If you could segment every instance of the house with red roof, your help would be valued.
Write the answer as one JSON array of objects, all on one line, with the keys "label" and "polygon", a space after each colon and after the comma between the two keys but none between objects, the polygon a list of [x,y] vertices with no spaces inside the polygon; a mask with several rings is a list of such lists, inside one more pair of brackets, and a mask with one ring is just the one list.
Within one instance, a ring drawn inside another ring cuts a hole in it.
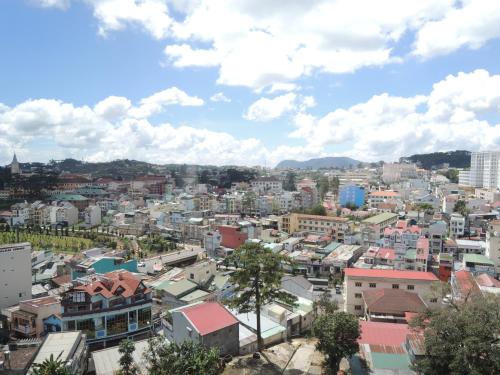
[{"label": "house with red roof", "polygon": [[151,290],[145,286],[142,280],[130,272],[123,270],[119,270],[100,275],[93,275],[83,279],[78,279],[75,286],[63,293],[61,302],[62,312],[62,331],[69,331],[82,330],[86,334],[89,345],[95,347],[111,340],[119,340],[126,337],[148,334],[151,328],[151,317],[152,299]]},{"label": "house with red roof", "polygon": [[239,351],[239,322],[234,315],[221,304],[217,302],[201,302],[170,310],[172,318],[172,334],[174,342],[181,343],[187,340],[200,343],[207,347],[215,347],[219,348],[222,355],[238,355]]},{"label": "house with red roof", "polygon": [[344,270],[345,279],[344,282],[344,311],[352,313],[359,316],[365,316],[365,306],[362,293],[368,290],[389,289],[403,290],[408,292],[417,294],[427,306],[431,308],[440,306],[441,302],[438,293],[434,293],[435,287],[441,282],[433,273],[429,272],[398,270],[376,269],[348,268]]}]

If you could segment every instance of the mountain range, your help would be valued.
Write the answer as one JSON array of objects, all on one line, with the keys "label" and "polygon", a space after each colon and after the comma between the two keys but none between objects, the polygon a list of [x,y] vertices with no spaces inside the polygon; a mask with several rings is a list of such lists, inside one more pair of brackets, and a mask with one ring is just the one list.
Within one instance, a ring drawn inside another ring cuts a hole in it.
[{"label": "mountain range", "polygon": [[346,168],[355,167],[363,162],[347,157],[324,157],[322,158],[315,158],[304,161],[290,160],[284,160],[279,163],[276,167],[278,169],[285,169],[289,168],[298,169],[309,169],[332,168]]}]

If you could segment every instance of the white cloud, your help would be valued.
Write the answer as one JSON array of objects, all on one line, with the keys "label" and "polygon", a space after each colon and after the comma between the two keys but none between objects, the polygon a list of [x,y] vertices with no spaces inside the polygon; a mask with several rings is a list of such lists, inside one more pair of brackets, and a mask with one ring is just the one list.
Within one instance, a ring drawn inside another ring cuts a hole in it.
[{"label": "white cloud", "polygon": [[268,94],[271,94],[279,92],[288,92],[295,91],[299,89],[299,86],[293,83],[276,83],[272,85],[268,91]]},{"label": "white cloud", "polygon": [[439,55],[447,54],[465,46],[474,49],[481,48],[488,40],[500,37],[500,2],[495,0],[465,0],[460,2],[456,2],[455,8],[446,13],[446,15],[438,20],[426,23],[417,33],[414,50],[414,54],[427,58]]},{"label": "white cloud", "polygon": [[374,96],[366,102],[357,104],[349,108],[339,108],[319,118],[306,113],[300,113],[294,117],[296,129],[290,134],[291,137],[306,140],[311,148],[321,148],[334,145],[350,145],[350,150],[347,154],[361,160],[395,160],[401,156],[417,153],[458,149],[478,150],[487,149],[495,149],[500,147],[500,124],[484,120],[482,116],[489,113],[500,114],[500,93],[498,89],[500,82],[500,75],[491,75],[482,69],[469,73],[461,73],[455,76],[449,76],[434,85],[432,91],[426,96],[419,95],[412,97],[396,97],[384,94]]},{"label": "white cloud", "polygon": [[[316,70],[332,73],[352,72],[362,67],[379,65],[401,61],[391,54],[392,48],[407,30],[416,30],[429,21],[442,17],[452,8],[453,0],[426,0],[415,2],[396,0],[367,1],[363,0],[317,0],[307,1],[297,0],[256,2],[252,0],[224,1],[199,0],[179,12],[185,16],[183,20],[173,23],[171,28],[172,34],[179,42],[170,45],[164,50],[175,66],[219,66],[218,84],[247,86],[257,91],[266,88],[278,83],[291,82]],[[200,40],[208,47],[198,48]]]},{"label": "white cloud", "polygon": [[70,4],[70,0],[31,0],[31,3],[37,6],[44,8],[57,8],[59,9],[64,10],[68,8]]},{"label": "white cloud", "polygon": [[250,105],[243,117],[248,120],[255,121],[270,121],[281,117],[287,113],[296,112],[301,112],[316,105],[314,97],[298,95],[294,93],[289,93],[275,97],[271,99],[267,98],[261,98]]},{"label": "white cloud", "polygon": [[175,87],[167,89],[140,100],[140,106],[132,108],[128,111],[130,115],[137,118],[146,118],[163,111],[165,107],[170,105],[193,106],[202,106],[204,103],[203,99],[195,96],[190,96],[183,91]]},{"label": "white cloud", "polygon": [[131,108],[131,104],[130,100],[124,97],[110,96],[96,104],[94,108],[95,113],[100,116],[104,118],[109,120],[113,120],[121,118],[127,114],[129,109]]},{"label": "white cloud", "polygon": [[231,99],[225,96],[224,93],[220,92],[218,92],[210,97],[210,100],[214,102],[221,102],[230,103],[231,101]]}]

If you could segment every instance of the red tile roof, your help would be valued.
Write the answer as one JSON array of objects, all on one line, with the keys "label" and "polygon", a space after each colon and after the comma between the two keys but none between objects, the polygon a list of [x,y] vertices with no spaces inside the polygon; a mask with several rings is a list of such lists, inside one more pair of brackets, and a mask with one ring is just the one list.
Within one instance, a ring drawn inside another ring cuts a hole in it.
[{"label": "red tile roof", "polygon": [[391,323],[385,323],[369,321],[360,321],[360,327],[361,335],[358,341],[359,344],[382,345],[399,345],[405,342],[407,334],[411,332],[407,324]]},{"label": "red tile roof", "polygon": [[[98,279],[93,282],[83,285],[75,287],[74,289],[84,291],[91,295],[101,294],[104,298],[109,298],[115,295],[120,295],[126,298],[133,296],[136,292],[138,287],[141,283],[140,279],[136,278],[130,271],[119,270],[107,273],[106,273],[102,279]],[[149,292],[149,289],[145,289],[144,293]],[[117,293],[118,289],[122,290],[121,293]]]},{"label": "red tile roof", "polygon": [[395,249],[391,248],[380,248],[375,256],[376,258],[380,259],[384,259],[393,260],[396,258]]},{"label": "red tile roof", "polygon": [[371,196],[375,196],[390,197],[394,197],[399,196],[399,193],[394,191],[376,191],[369,194]]},{"label": "red tile roof", "polygon": [[423,312],[427,307],[418,294],[398,289],[373,289],[371,290],[366,290],[362,292],[363,298],[368,308],[371,313],[399,314],[403,314],[406,312]]},{"label": "red tile roof", "polygon": [[223,306],[219,303],[215,302],[205,302],[199,304],[188,306],[180,310],[189,320],[200,335],[205,335],[222,329],[235,324],[238,324],[238,320]]},{"label": "red tile roof", "polygon": [[344,272],[346,276],[377,278],[400,279],[417,280],[438,281],[439,279],[433,274],[429,272],[410,271],[392,270],[367,269],[353,268],[346,268]]},{"label": "red tile roof", "polygon": [[464,297],[476,294],[480,292],[479,288],[474,279],[471,273],[465,270],[462,270],[455,272],[455,277],[456,283],[461,295]]}]

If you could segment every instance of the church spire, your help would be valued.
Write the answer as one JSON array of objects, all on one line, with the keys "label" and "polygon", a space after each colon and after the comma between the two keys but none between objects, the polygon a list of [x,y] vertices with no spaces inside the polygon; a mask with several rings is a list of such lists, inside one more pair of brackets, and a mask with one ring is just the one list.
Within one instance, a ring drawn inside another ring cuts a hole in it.
[{"label": "church spire", "polygon": [[17,159],[16,153],[14,151],[14,154],[12,162],[10,166],[11,172],[11,174],[20,174],[21,172],[19,163]]}]

